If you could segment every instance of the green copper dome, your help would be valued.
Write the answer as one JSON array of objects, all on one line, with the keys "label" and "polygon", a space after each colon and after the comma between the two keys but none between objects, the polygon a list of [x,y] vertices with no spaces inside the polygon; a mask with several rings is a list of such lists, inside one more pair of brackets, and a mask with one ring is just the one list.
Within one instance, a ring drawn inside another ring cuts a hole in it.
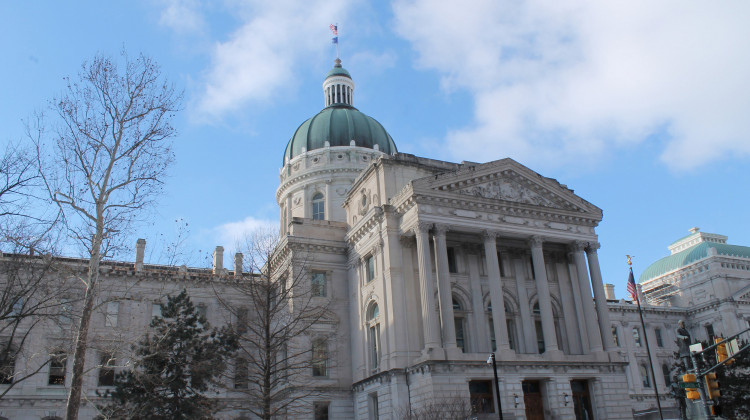
[{"label": "green copper dome", "polygon": [[326,141],[330,147],[352,145],[359,147],[375,149],[387,154],[393,154],[397,152],[394,141],[382,125],[377,121],[353,107],[354,83],[348,71],[341,66],[341,60],[337,58],[333,67],[326,76],[323,86],[326,107],[320,112],[300,125],[290,140],[285,151],[283,164],[306,151],[309,151],[326,147]]},{"label": "green copper dome", "polygon": [[707,257],[709,248],[715,248],[718,255],[732,256],[746,258],[750,258],[750,247],[720,243],[706,242],[701,242],[696,245],[656,261],[644,270],[640,277],[639,282],[643,282],[660,276],[691,264]]},{"label": "green copper dome", "polygon": [[293,135],[286,148],[284,156],[285,162],[303,153],[302,149],[309,151],[325,147],[326,140],[331,147],[338,146],[349,146],[353,139],[355,146],[374,149],[376,144],[379,151],[388,154],[393,154],[397,151],[394,141],[385,129],[379,122],[350,106],[341,104],[337,104],[325,108],[318,114],[302,123]]}]

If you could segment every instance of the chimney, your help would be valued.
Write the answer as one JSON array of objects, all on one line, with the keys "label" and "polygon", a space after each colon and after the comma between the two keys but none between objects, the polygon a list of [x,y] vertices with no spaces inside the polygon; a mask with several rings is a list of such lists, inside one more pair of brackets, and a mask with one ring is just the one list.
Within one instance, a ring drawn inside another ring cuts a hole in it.
[{"label": "chimney", "polygon": [[146,239],[141,238],[136,241],[136,251],[135,268],[136,272],[142,271],[143,267],[145,250],[146,244]]},{"label": "chimney", "polygon": [[616,287],[612,284],[605,284],[604,287],[605,294],[605,298],[608,300],[616,300],[615,296],[614,287]]},{"label": "chimney", "polygon": [[235,277],[241,277],[242,275],[243,254],[239,252],[235,254],[234,259],[234,273]]},{"label": "chimney", "polygon": [[222,273],[223,269],[223,256],[224,248],[221,246],[217,246],[213,254],[213,274],[217,275]]}]

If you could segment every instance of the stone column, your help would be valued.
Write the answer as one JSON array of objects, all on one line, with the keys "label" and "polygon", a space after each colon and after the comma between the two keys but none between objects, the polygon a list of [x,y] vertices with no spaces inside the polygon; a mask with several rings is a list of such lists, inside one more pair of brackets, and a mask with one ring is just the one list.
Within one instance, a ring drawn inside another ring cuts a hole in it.
[{"label": "stone column", "polygon": [[473,311],[475,315],[476,335],[478,346],[478,351],[488,353],[492,351],[488,333],[489,329],[487,324],[479,274],[478,248],[473,247],[468,247],[468,269],[471,288],[472,305]]},{"label": "stone column", "polygon": [[434,238],[435,252],[437,259],[437,270],[440,313],[442,329],[443,344],[445,348],[457,348],[456,342],[454,318],[452,302],[452,294],[446,240],[446,233],[449,226],[437,224],[434,228],[435,234]]},{"label": "stone column", "polygon": [[613,344],[611,336],[611,326],[606,296],[603,285],[597,251],[601,244],[598,243],[589,243],[586,251],[594,294],[596,309],[601,337],[604,350],[608,350],[613,348]]},{"label": "stone column", "polygon": [[551,304],[551,300],[544,259],[542,245],[543,241],[541,237],[537,236],[533,236],[529,242],[531,248],[532,262],[535,274],[543,333],[545,345],[545,353],[550,354],[559,352],[555,330],[554,317]]},{"label": "stone column", "polygon": [[432,226],[431,223],[420,222],[414,230],[416,235],[420,288],[425,347],[422,353],[430,353],[432,349],[440,348],[440,339],[438,327],[438,321],[435,316],[434,286],[430,261],[429,231]]},{"label": "stone column", "polygon": [[490,289],[490,295],[492,306],[492,314],[497,350],[496,352],[500,359],[504,353],[510,350],[508,339],[508,335],[502,286],[502,280],[498,262],[496,239],[498,235],[496,232],[484,231],[484,244],[488,281]]},{"label": "stone column", "polygon": [[596,318],[596,313],[594,306],[586,264],[584,250],[587,244],[585,242],[577,241],[573,245],[573,255],[577,273],[586,327],[586,333],[588,337],[590,351],[594,352],[603,350],[601,336]]},{"label": "stone column", "polygon": [[585,313],[583,307],[583,302],[581,296],[581,290],[577,272],[574,262],[575,259],[572,250],[567,255],[568,262],[567,265],[567,272],[570,278],[576,316],[576,320],[579,333],[581,350],[583,354],[589,352],[590,347],[585,317]]},{"label": "stone column", "polygon": [[519,352],[528,353],[536,353],[537,344],[535,338],[535,329],[531,317],[528,295],[526,285],[526,255],[524,254],[513,260],[515,272],[517,293],[519,304],[519,310],[521,321],[521,327],[522,337],[519,337]]}]

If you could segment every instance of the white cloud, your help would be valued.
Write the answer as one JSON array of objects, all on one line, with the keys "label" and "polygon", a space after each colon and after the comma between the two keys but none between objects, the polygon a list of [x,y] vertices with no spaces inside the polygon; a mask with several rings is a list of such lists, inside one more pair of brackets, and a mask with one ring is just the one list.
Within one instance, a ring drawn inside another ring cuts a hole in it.
[{"label": "white cloud", "polygon": [[446,90],[466,89],[475,97],[474,124],[446,134],[450,152],[462,159],[505,154],[531,164],[550,166],[572,163],[583,164],[593,162],[620,148],[636,145],[663,128],[669,135],[660,158],[672,169],[683,170],[731,156],[750,156],[750,83],[746,82],[750,69],[750,3],[742,1],[711,2],[689,1],[584,1],[552,2],[540,0],[512,1],[476,0],[457,4],[424,0],[393,0],[397,32],[411,42],[418,54],[417,67],[439,70]]},{"label": "white cloud", "polygon": [[170,28],[176,32],[184,34],[198,32],[203,31],[205,23],[200,11],[200,2],[197,0],[162,0],[164,7],[160,16],[159,23]]},{"label": "white cloud", "polygon": [[278,230],[278,221],[259,219],[249,216],[244,219],[239,221],[226,223],[218,226],[213,229],[217,242],[228,249],[233,249],[242,248],[246,240],[252,236],[252,234],[260,232],[272,232]]},{"label": "white cloud", "polygon": [[331,37],[328,26],[333,20],[344,19],[356,2],[341,0],[279,0],[273,1],[253,0],[233,5],[242,23],[224,42],[216,43],[213,49],[210,69],[206,72],[205,85],[198,101],[197,111],[204,116],[216,117],[235,110],[250,102],[267,100],[273,96],[289,92],[294,85],[294,69],[299,67],[298,62],[306,55],[313,55],[331,47],[328,41]]}]

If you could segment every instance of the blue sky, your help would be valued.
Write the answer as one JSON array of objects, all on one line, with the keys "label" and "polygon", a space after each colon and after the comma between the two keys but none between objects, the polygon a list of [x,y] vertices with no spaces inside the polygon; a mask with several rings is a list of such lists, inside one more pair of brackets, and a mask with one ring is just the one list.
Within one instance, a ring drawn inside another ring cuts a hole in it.
[{"label": "blue sky", "polygon": [[750,25],[750,3],[743,1],[613,1],[465,1],[460,4],[422,0],[379,2],[328,0],[239,1],[139,0],[127,2],[0,2],[0,44],[4,65],[0,67],[0,143],[24,138],[23,120],[64,88],[63,77],[76,74],[82,62],[101,52],[115,55],[124,47],[132,56],[142,51],[160,63],[164,74],[185,92],[185,109],[177,116],[176,160],[157,208],[132,236],[148,238],[151,259],[158,259],[158,249],[175,234],[177,218],[188,222],[189,236],[185,245],[192,265],[206,265],[213,246],[222,245],[230,251],[240,233],[267,222],[276,223],[278,212],[274,197],[284,146],[298,125],[323,108],[322,79],[336,57],[327,25],[339,23],[341,58],[356,82],[355,106],[386,126],[401,151],[448,161],[486,161],[510,157],[546,176],[553,177],[605,211],[598,231],[601,243],[600,258],[605,282],[615,283],[617,295],[624,297],[627,272],[624,254],[633,254],[636,276],[653,261],[668,254],[666,246],[696,225],[704,231],[728,235],[730,243],[750,245],[750,170]]}]

